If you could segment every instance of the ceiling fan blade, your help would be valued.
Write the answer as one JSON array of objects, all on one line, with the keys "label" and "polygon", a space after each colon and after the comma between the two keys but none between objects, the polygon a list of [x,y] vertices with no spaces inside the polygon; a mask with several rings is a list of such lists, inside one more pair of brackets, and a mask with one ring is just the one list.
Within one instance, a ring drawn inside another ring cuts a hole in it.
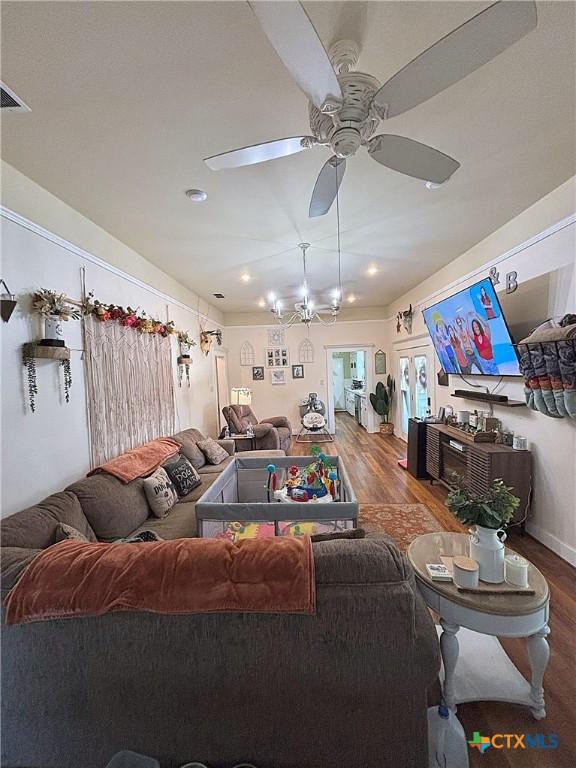
[{"label": "ceiling fan blade", "polygon": [[460,163],[443,153],[429,146],[401,136],[391,135],[379,135],[370,140],[368,144],[368,151],[371,157],[382,165],[404,174],[437,184],[441,184],[448,180],[456,170],[460,167]]},{"label": "ceiling fan blade", "polygon": [[388,118],[401,114],[424,102],[487,63],[534,29],[537,24],[537,13],[535,1],[497,2],[451,32],[410,62],[384,84],[374,96],[373,104],[385,112]]},{"label": "ceiling fan blade", "polygon": [[330,208],[335,198],[343,178],[346,166],[346,159],[332,156],[323,166],[317,178],[310,202],[309,213],[310,218],[321,216],[326,214]]},{"label": "ceiling fan blade", "polygon": [[221,170],[256,164],[270,160],[291,155],[313,146],[316,141],[313,137],[305,137],[299,136],[280,139],[230,151],[203,159],[211,170]]},{"label": "ceiling fan blade", "polygon": [[248,2],[273,47],[295,81],[308,98],[321,110],[334,112],[339,109],[342,99],[342,93],[332,65],[315,29],[300,2],[286,0],[282,2]]}]

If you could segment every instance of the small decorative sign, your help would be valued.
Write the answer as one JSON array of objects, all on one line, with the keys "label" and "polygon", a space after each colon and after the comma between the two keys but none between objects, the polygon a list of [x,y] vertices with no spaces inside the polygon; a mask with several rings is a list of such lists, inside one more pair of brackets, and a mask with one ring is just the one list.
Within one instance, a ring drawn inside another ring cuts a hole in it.
[{"label": "small decorative sign", "polygon": [[383,350],[379,349],[375,354],[375,371],[376,375],[381,375],[386,374],[386,354]]}]

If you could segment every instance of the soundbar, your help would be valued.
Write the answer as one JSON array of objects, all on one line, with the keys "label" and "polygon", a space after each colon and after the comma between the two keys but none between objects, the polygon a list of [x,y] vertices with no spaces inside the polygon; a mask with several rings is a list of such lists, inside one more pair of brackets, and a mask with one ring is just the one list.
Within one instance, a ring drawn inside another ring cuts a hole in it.
[{"label": "soundbar", "polygon": [[457,389],[453,394],[454,397],[458,397],[487,402],[500,402],[498,403],[508,402],[508,396],[500,394],[492,394],[488,393]]}]

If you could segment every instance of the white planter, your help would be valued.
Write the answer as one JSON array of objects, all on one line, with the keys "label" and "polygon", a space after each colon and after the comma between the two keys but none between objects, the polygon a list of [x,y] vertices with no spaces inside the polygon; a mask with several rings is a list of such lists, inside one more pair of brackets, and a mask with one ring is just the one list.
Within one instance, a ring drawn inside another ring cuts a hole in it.
[{"label": "white planter", "polygon": [[183,357],[190,357],[190,344],[181,343],[179,344],[180,356]]},{"label": "white planter", "polygon": [[475,531],[471,531],[470,542],[470,557],[478,562],[479,568],[479,580],[490,583],[502,583],[504,579],[504,562],[505,548],[503,543],[506,537],[504,529],[490,529],[476,524]]},{"label": "white planter", "polygon": [[45,339],[56,340],[62,340],[63,336],[63,329],[62,322],[58,316],[49,315],[44,318],[44,327]]}]

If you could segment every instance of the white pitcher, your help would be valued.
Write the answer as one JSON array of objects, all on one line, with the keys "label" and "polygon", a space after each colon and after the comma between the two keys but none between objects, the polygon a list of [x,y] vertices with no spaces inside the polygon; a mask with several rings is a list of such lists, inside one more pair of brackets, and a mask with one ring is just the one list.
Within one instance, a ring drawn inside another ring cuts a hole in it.
[{"label": "white pitcher", "polygon": [[476,525],[470,536],[470,557],[479,563],[479,579],[484,582],[495,583],[502,583],[504,579],[504,564],[505,550],[504,543],[506,536],[504,529],[494,529]]}]

